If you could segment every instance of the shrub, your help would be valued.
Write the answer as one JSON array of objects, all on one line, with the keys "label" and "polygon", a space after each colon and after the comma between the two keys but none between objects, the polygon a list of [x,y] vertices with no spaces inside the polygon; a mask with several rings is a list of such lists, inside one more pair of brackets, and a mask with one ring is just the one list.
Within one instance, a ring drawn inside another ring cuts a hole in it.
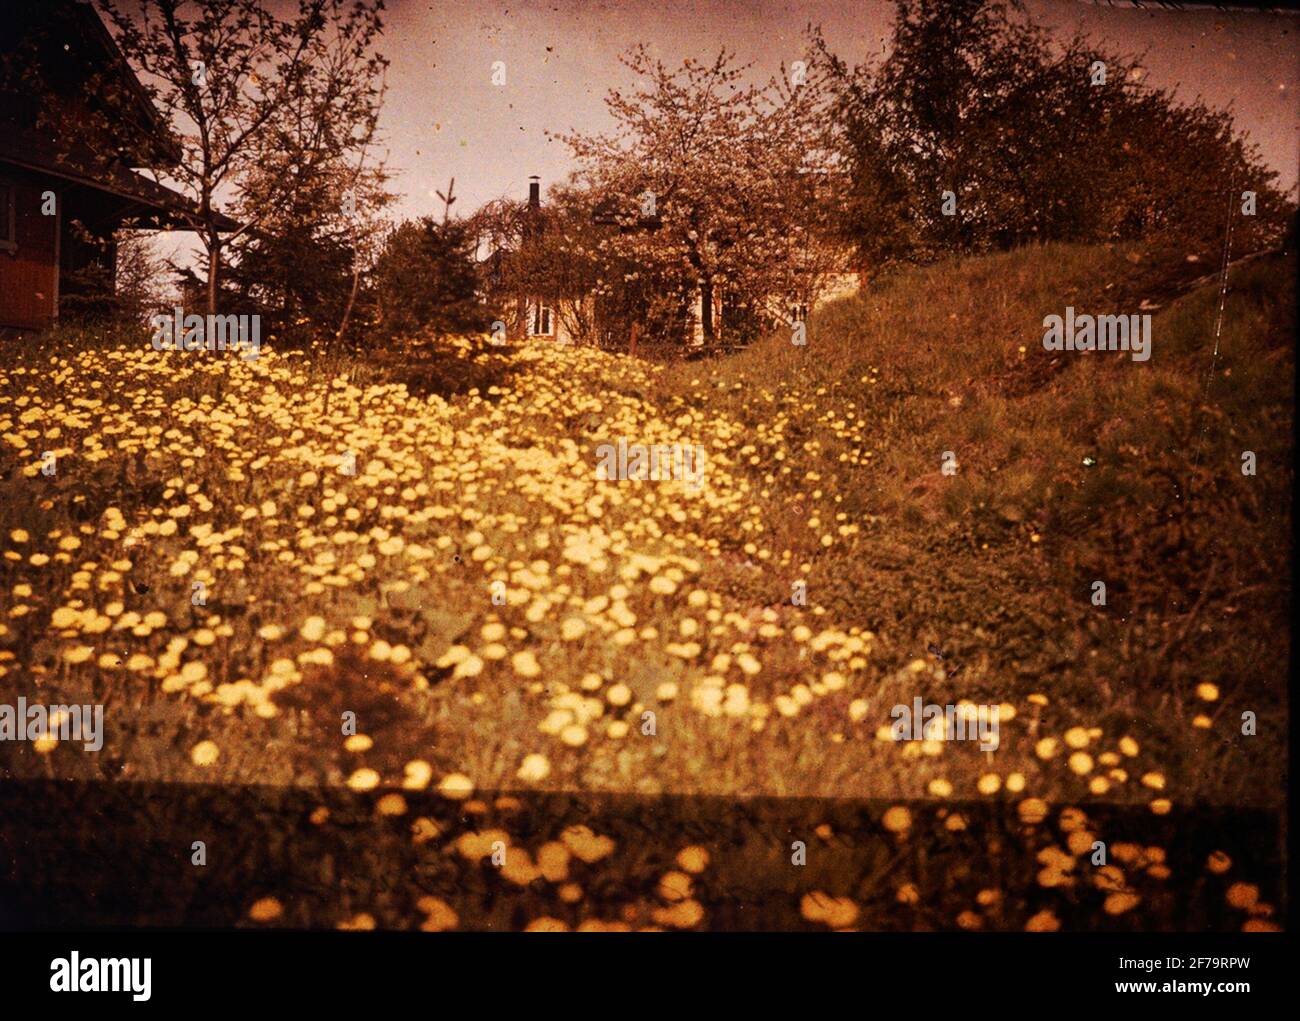
[{"label": "shrub", "polygon": [[487,316],[478,294],[473,236],[463,220],[447,220],[440,223],[428,217],[402,223],[389,237],[376,267],[375,279],[380,335],[390,338],[428,329],[437,334],[477,332],[486,328]]}]

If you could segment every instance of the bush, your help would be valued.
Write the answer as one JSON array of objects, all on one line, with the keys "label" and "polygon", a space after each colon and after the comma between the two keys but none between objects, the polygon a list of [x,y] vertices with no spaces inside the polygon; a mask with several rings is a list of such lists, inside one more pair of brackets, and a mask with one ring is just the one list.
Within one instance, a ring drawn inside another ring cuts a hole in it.
[{"label": "bush", "polygon": [[[1181,105],[1169,91],[1149,87],[1137,58],[1106,52],[1080,37],[1059,43],[1000,3],[986,0],[899,0],[892,52],[880,65],[849,68],[818,44],[837,82],[839,142],[849,176],[845,229],[866,265],[1004,250],[1030,242],[1064,241],[1090,243],[1156,239],[1202,255],[1220,246],[1231,214],[1235,251],[1245,253],[1277,245],[1292,207],[1257,150],[1236,132],[1231,117],[1197,102]],[[1244,192],[1255,193],[1255,213],[1243,216]]]},{"label": "bush", "polygon": [[375,269],[375,285],[381,336],[390,338],[425,330],[438,334],[479,332],[487,327],[487,314],[479,298],[473,236],[464,221],[450,220],[439,223],[426,216],[417,221],[405,221],[389,237]]}]

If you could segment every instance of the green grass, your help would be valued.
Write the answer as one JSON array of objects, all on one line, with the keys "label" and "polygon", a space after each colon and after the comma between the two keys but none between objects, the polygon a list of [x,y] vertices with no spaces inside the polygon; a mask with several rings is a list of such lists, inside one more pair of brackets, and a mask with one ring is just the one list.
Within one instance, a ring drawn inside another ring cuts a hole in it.
[{"label": "green grass", "polygon": [[[664,365],[555,345],[493,348],[471,339],[372,352],[265,352],[257,363],[153,354],[144,336],[65,332],[13,351],[1,376],[0,677],[8,692],[38,692],[45,702],[103,701],[111,724],[103,754],[6,746],[0,769],[26,779],[288,786],[368,799],[395,788],[427,800],[440,779],[461,772],[483,793],[607,797],[598,828],[634,848],[642,796],[713,796],[700,842],[728,838],[737,798],[856,799],[886,848],[898,840],[877,810],[899,802],[925,808],[906,850],[921,875],[929,851],[943,847],[976,884],[995,865],[1018,906],[989,925],[1021,927],[1049,898],[1068,925],[1108,924],[1105,877],[1087,880],[1092,897],[1037,883],[1026,867],[1082,809],[1105,841],[1165,845],[1197,824],[1196,858],[1217,842],[1229,809],[1280,810],[1285,793],[1294,350],[1294,263],[1270,256],[1233,268],[1215,356],[1219,288],[1178,289],[1204,268],[1136,248],[1051,246],[898,272],[813,315],[806,348],[773,337],[731,358]],[[594,479],[596,445],[616,438],[706,445],[710,472],[698,499],[671,483],[605,483]],[[993,702],[1016,708],[994,755],[966,743],[880,740],[895,704]],[[1045,314],[1136,312],[1143,297],[1155,299],[1152,360],[1043,351]],[[931,870],[925,919],[899,917],[895,886],[845,869],[832,893],[876,901],[880,927],[950,926],[958,908]],[[1120,924],[1170,926],[1205,909],[1202,886],[1169,888],[1143,852],[1145,915],[1121,914]],[[765,711],[709,716],[694,700],[714,674]],[[1274,889],[1276,848],[1229,844],[1238,872]],[[543,723],[576,698],[599,710],[574,743]],[[153,610],[165,619],[141,631],[96,626]],[[346,746],[339,720],[350,711],[372,744]],[[1019,811],[1040,798],[1060,817],[1026,824]],[[520,777],[521,762],[541,752],[550,766],[544,779]],[[488,809],[433,808],[463,829]],[[46,479],[34,467],[42,450],[60,450],[58,475]],[[606,901],[622,899],[632,869],[605,879]],[[702,649],[683,658],[669,648],[691,634]],[[1241,476],[1241,451],[1255,451],[1259,473]],[[190,603],[193,579],[208,583],[208,604]],[[343,451],[357,451],[357,474],[339,472]],[[505,606],[489,598],[491,581],[508,584]],[[1015,853],[981,858],[985,838]],[[1257,714],[1258,735],[1240,733],[1245,711]],[[657,713],[657,733],[640,733],[645,709]],[[1105,607],[1090,600],[1097,579],[1108,587]],[[813,827],[817,800],[798,810]]]},{"label": "green grass", "polygon": [[[889,638],[899,667],[934,642],[967,665],[962,691],[974,680],[992,696],[1012,684],[1113,725],[1137,725],[1198,797],[1222,803],[1278,801],[1285,752],[1294,364],[1294,262],[1280,254],[1233,267],[1216,358],[1213,352],[1220,298],[1216,281],[1154,311],[1152,359],[1138,364],[1124,354],[1049,353],[1042,348],[1042,317],[1073,304],[1079,313],[1132,313],[1144,288],[1164,299],[1169,273],[1139,249],[1055,245],[900,272],[814,315],[806,348],[778,336],[708,370],[679,365],[659,380],[661,399],[672,408],[684,390],[758,429],[777,407],[801,430],[852,410],[863,422],[860,456],[836,462],[846,443],[808,450],[792,444],[776,501],[809,502],[801,473],[821,470],[818,486],[867,527],[854,543],[811,558],[810,590],[838,618],[858,621]],[[1243,738],[1233,720],[1249,709],[1261,720],[1258,737]],[[1203,680],[1219,685],[1223,700],[1207,707],[1192,693]],[[1240,472],[1242,450],[1256,452],[1259,474],[1247,479]],[[1107,606],[1091,605],[1095,580],[1107,583]],[[956,476],[940,472],[945,450],[958,457]],[[1190,726],[1201,711],[1215,719],[1211,732]],[[1108,297],[1116,290],[1130,294],[1127,305]]]}]

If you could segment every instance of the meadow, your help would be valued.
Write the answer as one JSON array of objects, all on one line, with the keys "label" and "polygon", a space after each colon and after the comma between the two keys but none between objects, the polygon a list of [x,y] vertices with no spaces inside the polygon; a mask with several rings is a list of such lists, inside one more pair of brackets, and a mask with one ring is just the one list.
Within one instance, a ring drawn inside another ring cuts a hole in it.
[{"label": "meadow", "polygon": [[[1294,349],[1294,262],[1276,255],[1235,268],[1222,312],[1209,270],[1137,248],[1049,246],[897,273],[814,316],[805,347],[776,336],[726,360],[655,362],[548,342],[496,347],[486,337],[422,338],[379,351],[282,350],[268,337],[255,360],[224,352],[155,351],[146,336],[66,332],[13,351],[0,375],[0,686],[9,698],[105,706],[103,750],[50,739],[0,748],[16,818],[34,832],[44,799],[73,789],[120,802],[130,789],[203,802],[235,790],[272,813],[282,860],[314,858],[333,817],[353,819],[349,848],[388,884],[344,888],[333,874],[297,898],[251,866],[228,875],[229,917],[165,904],[146,921],[404,927],[718,927],[751,924],[727,886],[746,885],[751,911],[779,890],[766,925],[785,928],[1279,927],[1282,923]],[[1153,358],[1043,350],[1041,317],[1066,307],[1107,312],[1153,305]],[[706,451],[703,479],[603,479],[597,450],[622,443]],[[996,750],[932,725],[919,740],[894,740],[892,710],[919,698],[967,717],[998,707]],[[14,876],[39,868],[20,841],[8,847]]]}]

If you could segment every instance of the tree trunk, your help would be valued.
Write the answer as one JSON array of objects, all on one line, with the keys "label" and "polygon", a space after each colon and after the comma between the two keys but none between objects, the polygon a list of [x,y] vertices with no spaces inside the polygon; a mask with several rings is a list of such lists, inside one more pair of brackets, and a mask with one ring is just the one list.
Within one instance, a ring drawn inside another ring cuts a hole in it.
[{"label": "tree trunk", "polygon": [[352,284],[350,292],[341,321],[335,336],[335,343],[341,343],[352,313],[359,286],[360,269],[358,267],[354,269]]},{"label": "tree trunk", "polygon": [[217,315],[218,276],[220,262],[219,237],[214,233],[209,236],[207,296],[207,315]]}]

